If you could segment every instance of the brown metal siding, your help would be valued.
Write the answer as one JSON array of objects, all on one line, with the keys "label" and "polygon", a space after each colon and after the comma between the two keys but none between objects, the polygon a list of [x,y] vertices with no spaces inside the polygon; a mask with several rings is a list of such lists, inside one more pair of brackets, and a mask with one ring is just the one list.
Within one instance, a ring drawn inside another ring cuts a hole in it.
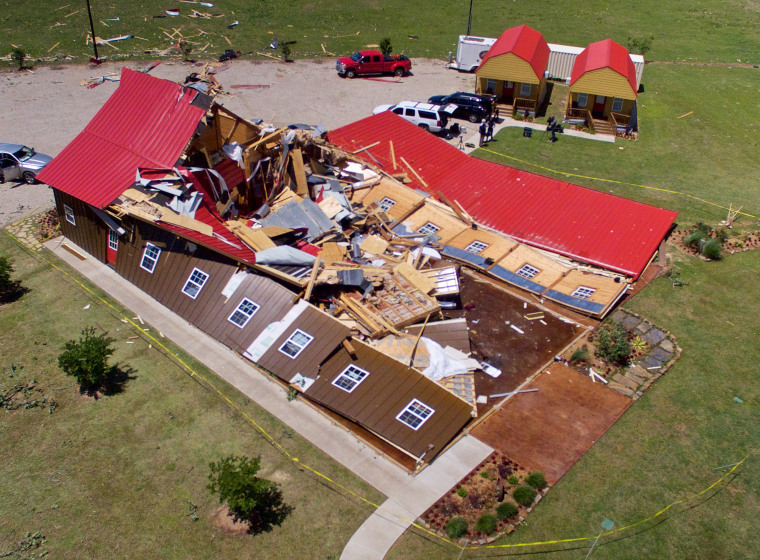
[{"label": "brown metal siding", "polygon": [[[129,230],[120,246],[116,272],[131,282],[179,315],[232,349],[242,353],[261,331],[269,324],[280,319],[292,306],[293,293],[269,278],[250,272],[229,300],[220,293],[238,268],[237,263],[199,245],[192,254],[187,251],[187,240],[151,224],[134,220],[134,242],[129,243]],[[261,306],[243,329],[226,320],[243,298],[247,297]],[[210,275],[195,301],[181,292],[194,267]],[[152,274],[140,267],[145,247],[149,241],[162,249],[155,268]]]},{"label": "brown metal siding", "polygon": [[[382,354],[373,348],[361,342],[351,340],[357,356],[355,360],[343,349],[331,356],[322,366],[319,379],[305,392],[308,397],[341,414],[390,441],[417,457],[428,451],[428,445],[433,444],[433,449],[424,458],[429,461],[454,437],[471,418],[471,406],[436,383],[426,378],[420,373]],[[397,420],[396,416],[415,398],[435,411],[418,430],[414,430]],[[369,372],[368,376],[350,393],[332,385],[333,380],[351,363]]]},{"label": "brown metal siding", "polygon": [[[452,320],[444,321],[426,324],[423,336],[432,340],[444,347],[450,346],[467,354],[471,352],[469,336],[469,330],[465,319],[456,319]],[[414,326],[408,327],[404,330],[409,334],[416,336],[418,335],[422,326]]]},{"label": "brown metal siding", "polygon": [[[304,310],[301,314],[283,333],[263,355],[259,361],[261,366],[272,372],[285,381],[289,381],[298,373],[313,378],[317,376],[319,366],[348,336],[350,332],[348,328],[322,311],[310,306]],[[313,337],[313,339],[294,360],[278,350],[281,346],[297,328]]]},{"label": "brown metal siding", "polygon": [[[58,214],[63,235],[101,262],[105,262],[106,258],[107,232],[108,228],[95,214],[86,203],[56,189],[53,189]],[[72,208],[75,216],[76,225],[70,224],[65,218],[64,204]]]}]

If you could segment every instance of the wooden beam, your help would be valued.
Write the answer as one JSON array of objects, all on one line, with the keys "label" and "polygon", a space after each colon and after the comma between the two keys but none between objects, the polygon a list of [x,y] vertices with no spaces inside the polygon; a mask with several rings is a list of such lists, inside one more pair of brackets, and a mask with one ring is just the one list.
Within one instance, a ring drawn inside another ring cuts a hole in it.
[{"label": "wooden beam", "polygon": [[421,177],[413,167],[407,162],[403,156],[399,157],[403,163],[408,167],[413,174],[420,182],[427,191],[429,188],[427,184]]},{"label": "wooden beam", "polygon": [[317,256],[315,259],[307,286],[305,291],[304,298],[307,302],[310,299],[313,289],[320,267],[321,259]]},{"label": "wooden beam", "polygon": [[357,358],[356,350],[355,349],[348,339],[344,339],[342,344],[351,357],[352,359],[356,360]]},{"label": "wooden beam", "polygon": [[373,143],[354,151],[351,153],[355,155],[361,152],[369,149],[381,143],[379,142],[381,141],[377,141]]},{"label": "wooden beam", "polygon": [[300,148],[294,148],[291,152],[294,172],[297,188],[296,193],[301,196],[308,196],[309,192],[306,174],[304,166],[302,152]]},{"label": "wooden beam", "polygon": [[413,365],[416,349],[426,326],[431,315],[428,315],[425,320],[415,340],[411,353],[410,357],[409,366],[412,367]]},{"label": "wooden beam", "polygon": [[467,216],[463,214],[457,206],[453,203],[439,190],[435,192],[441,200],[443,202],[465,223],[472,227],[473,223]]},{"label": "wooden beam", "polygon": [[423,207],[425,203],[425,198],[422,198],[417,202],[406,212],[399,218],[394,222],[399,224],[410,217],[413,214]]},{"label": "wooden beam", "polygon": [[394,172],[398,166],[396,161],[394,147],[392,139],[389,143],[390,145],[390,151],[393,167]]}]

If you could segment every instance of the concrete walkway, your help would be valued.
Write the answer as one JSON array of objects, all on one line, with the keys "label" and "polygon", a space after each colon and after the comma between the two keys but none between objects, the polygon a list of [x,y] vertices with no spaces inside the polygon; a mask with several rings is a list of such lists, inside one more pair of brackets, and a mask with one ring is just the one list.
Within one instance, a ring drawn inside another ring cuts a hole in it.
[{"label": "concrete walkway", "polygon": [[[494,136],[502,129],[507,127],[526,128],[530,128],[537,132],[545,133],[547,125],[533,122],[520,121],[507,116],[506,118],[500,118],[500,122],[494,125]],[[604,142],[615,143],[615,136],[607,134],[591,134],[587,132],[576,130],[569,125],[564,127],[564,132],[557,137],[561,139],[562,135]],[[464,127],[468,136],[464,141],[465,142],[464,153],[468,154],[476,150],[478,147],[480,137],[478,123],[466,123]],[[448,142],[456,146],[458,145],[458,137]],[[468,147],[467,144],[470,144],[475,147]]]},{"label": "concrete walkway", "polygon": [[82,261],[63,248],[64,243],[85,255],[84,251],[67,239],[57,238],[44,244],[54,254],[141,318],[256,403],[387,497],[380,509],[371,515],[350,540],[341,558],[347,560],[382,559],[398,538],[412,522],[492,452],[490,447],[466,435],[417,476],[413,476],[364,444],[347,431],[300,400],[288,401],[282,388],[267,376],[231,350],[183,319],[117,274],[114,270],[90,257]]}]

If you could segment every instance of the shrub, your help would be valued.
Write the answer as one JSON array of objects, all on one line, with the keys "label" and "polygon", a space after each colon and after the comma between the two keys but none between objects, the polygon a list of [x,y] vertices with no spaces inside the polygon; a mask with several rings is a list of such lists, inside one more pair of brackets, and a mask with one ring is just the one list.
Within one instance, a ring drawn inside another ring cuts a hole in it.
[{"label": "shrub", "polygon": [[284,59],[285,62],[293,62],[293,60],[291,56],[292,52],[290,47],[289,45],[285,43],[281,43],[281,46],[280,46]]},{"label": "shrub", "polygon": [[722,246],[720,240],[715,238],[709,238],[703,245],[701,250],[701,254],[705,257],[711,260],[717,260],[721,259],[721,254]]},{"label": "shrub", "polygon": [[728,240],[729,236],[729,231],[725,228],[721,228],[715,231],[715,236],[721,243],[721,244],[726,242]]},{"label": "shrub", "polygon": [[481,470],[480,475],[483,479],[489,479],[490,477],[490,473],[487,471],[482,471]]},{"label": "shrub", "polygon": [[18,70],[24,69],[24,61],[26,56],[26,52],[20,47],[13,47],[11,54],[11,59],[17,66]]},{"label": "shrub", "polygon": [[489,535],[496,531],[498,523],[496,516],[490,514],[486,514],[481,516],[476,523],[475,529],[480,532],[484,534]]},{"label": "shrub", "polygon": [[509,519],[518,513],[518,508],[513,502],[509,501],[505,501],[498,506],[496,510],[498,519],[503,520]]},{"label": "shrub", "polygon": [[64,344],[64,352],[58,357],[58,365],[66,374],[74,377],[80,385],[81,390],[92,393],[102,386],[107,377],[109,369],[108,358],[114,351],[111,345],[115,340],[107,335],[107,331],[96,337],[94,327],[87,327],[82,332],[79,341],[70,340]]},{"label": "shrub", "polygon": [[587,360],[589,352],[587,347],[581,347],[583,348],[578,348],[571,354],[570,361],[573,362],[582,362]]},{"label": "shrub", "polygon": [[460,517],[454,517],[446,524],[445,529],[446,533],[450,539],[457,539],[465,535],[469,529],[468,522],[464,518]]},{"label": "shrub", "polygon": [[457,489],[457,495],[458,495],[463,498],[467,497],[468,493],[466,489],[463,487],[461,487]]},{"label": "shrub", "polygon": [[519,487],[514,490],[512,495],[517,503],[524,506],[528,506],[532,504],[536,494],[536,490],[531,486],[524,485]]},{"label": "shrub", "polygon": [[507,478],[507,480],[508,482],[513,485],[518,483],[519,481],[518,477],[514,475],[512,475]]},{"label": "shrub", "polygon": [[598,355],[612,363],[623,365],[626,363],[632,352],[631,346],[627,339],[627,333],[622,325],[613,321],[605,324],[600,328],[597,334],[597,351]]},{"label": "shrub", "polygon": [[210,463],[210,469],[208,489],[219,494],[220,503],[226,502],[236,521],[247,521],[250,533],[258,533],[271,530],[274,525],[279,526],[292,511],[292,507],[284,503],[279,485],[256,476],[260,468],[260,458],[249,459],[245,456],[229,456],[215,463]]},{"label": "shrub", "polygon": [[392,44],[390,38],[386,37],[380,41],[379,48],[383,55],[390,55],[393,50]]},{"label": "shrub", "polygon": [[652,35],[648,37],[639,38],[628,36],[628,52],[644,55],[651,49],[651,43],[656,38]]},{"label": "shrub", "polygon": [[535,471],[530,473],[525,480],[526,483],[536,489],[541,489],[546,487],[547,483],[543,474],[539,471]]}]

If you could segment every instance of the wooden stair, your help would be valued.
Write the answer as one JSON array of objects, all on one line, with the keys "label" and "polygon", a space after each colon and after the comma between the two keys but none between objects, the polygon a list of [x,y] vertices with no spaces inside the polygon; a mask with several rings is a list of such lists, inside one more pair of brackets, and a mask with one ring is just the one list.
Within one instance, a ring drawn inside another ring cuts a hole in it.
[{"label": "wooden stair", "polygon": [[608,121],[600,119],[594,119],[594,128],[596,133],[599,134],[615,135],[615,129],[614,124]]},{"label": "wooden stair", "polygon": [[511,118],[513,115],[513,107],[511,104],[507,104],[497,103],[497,107],[499,112],[499,119],[506,118]]}]

